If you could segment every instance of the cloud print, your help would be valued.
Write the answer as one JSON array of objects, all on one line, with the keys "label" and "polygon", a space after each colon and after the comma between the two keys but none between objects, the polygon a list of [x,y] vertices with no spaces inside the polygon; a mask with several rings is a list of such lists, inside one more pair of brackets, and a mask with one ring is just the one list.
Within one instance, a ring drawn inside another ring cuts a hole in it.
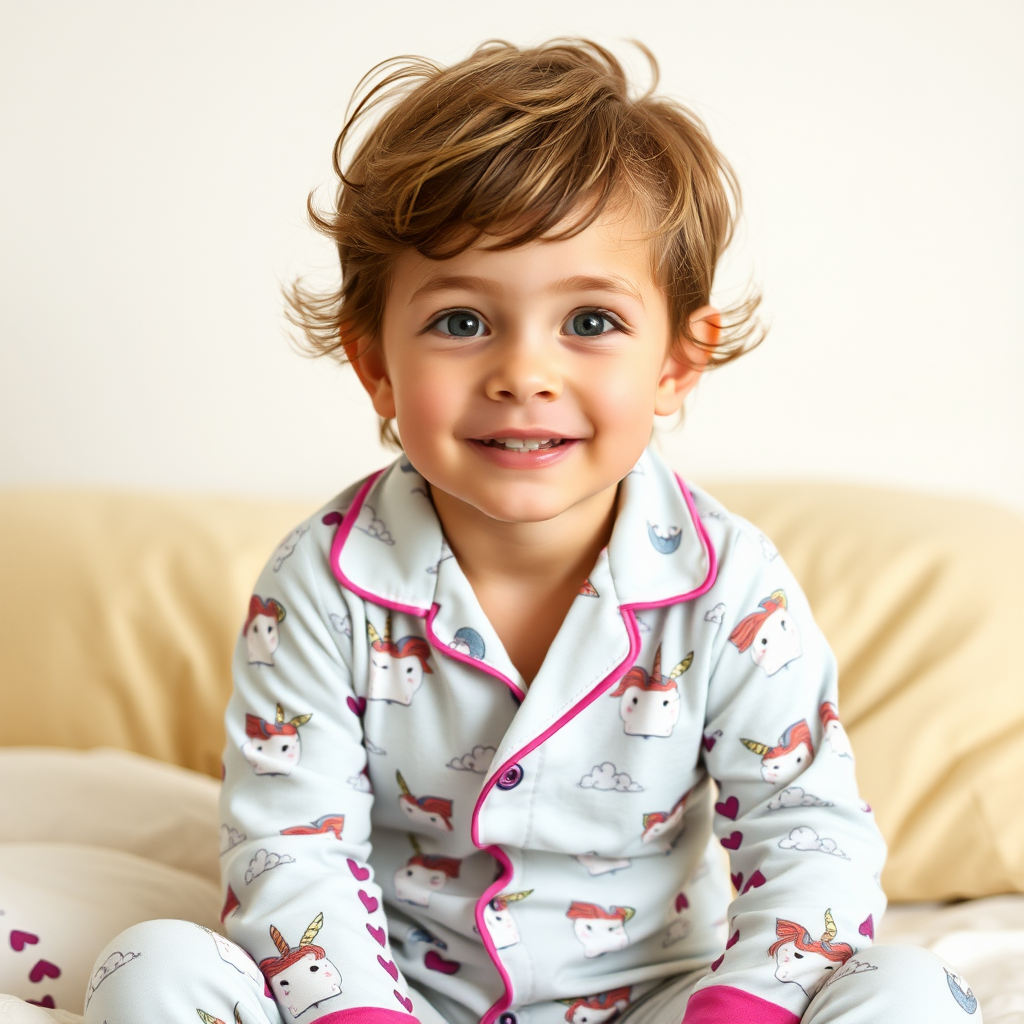
[{"label": "cloud print", "polygon": [[288,855],[283,855],[261,848],[255,854],[249,864],[244,877],[247,885],[265,872],[283,864],[294,863],[295,859]]},{"label": "cloud print", "polygon": [[368,793],[372,792],[372,787],[368,776],[363,773],[347,778],[347,783],[355,790],[359,792]]},{"label": "cloud print", "polygon": [[844,859],[849,859],[843,851],[838,848],[834,840],[824,837],[820,837],[814,829],[806,826],[793,828],[788,837],[781,839],[778,846],[783,849],[792,849],[804,852],[820,852],[840,857]]},{"label": "cloud print", "polygon": [[240,832],[224,823],[221,823],[220,830],[219,851],[222,856],[231,849],[247,839],[246,835]]},{"label": "cloud print", "polygon": [[363,508],[369,512],[369,523],[365,526],[356,526],[357,529],[376,539],[380,540],[387,545],[392,546],[396,543],[383,520],[378,518],[374,508],[368,504],[364,504]]},{"label": "cloud print", "polygon": [[605,791],[628,792],[638,792],[643,791],[643,787],[632,779],[626,772],[618,773],[614,764],[610,762],[605,762],[594,767],[590,774],[581,778],[579,785],[583,788]]},{"label": "cloud print", "polygon": [[98,967],[91,978],[85,1001],[86,1009],[95,990],[102,982],[114,972],[126,964],[139,957],[142,953],[115,951]]},{"label": "cloud print", "polygon": [[329,618],[332,626],[336,632],[351,638],[351,622],[349,614],[343,616],[336,613],[330,613]]},{"label": "cloud print", "polygon": [[802,787],[795,786],[784,789],[771,800],[768,805],[769,810],[776,810],[794,807],[827,806],[833,806],[832,802],[823,800],[811,794],[805,792]]},{"label": "cloud print", "polygon": [[704,621],[712,622],[720,624],[723,620],[726,607],[725,603],[720,602],[705,614]]},{"label": "cloud print", "polygon": [[460,771],[468,771],[480,774],[484,774],[489,766],[496,752],[496,748],[488,746],[476,745],[471,752],[455,758],[448,762],[447,767]]}]

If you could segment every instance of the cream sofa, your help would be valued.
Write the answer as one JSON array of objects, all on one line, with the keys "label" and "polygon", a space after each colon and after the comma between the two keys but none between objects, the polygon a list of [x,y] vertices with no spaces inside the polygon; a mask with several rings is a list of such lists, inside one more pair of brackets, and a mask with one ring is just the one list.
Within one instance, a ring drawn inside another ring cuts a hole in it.
[{"label": "cream sofa", "polygon": [[[217,784],[231,651],[256,574],[277,543],[310,508],[304,505],[214,498],[61,491],[0,493],[0,614],[3,650],[0,672],[0,928],[0,1021],[9,1024],[78,1020],[95,953],[118,931],[137,920],[174,915],[219,928]],[[856,753],[861,786],[891,847],[883,882],[894,906],[878,937],[930,945],[970,978],[988,1021],[1024,1021],[1024,673],[1018,641],[1024,636],[1024,519],[984,505],[859,487],[803,483],[753,483],[716,486],[712,492],[771,536],[801,581],[841,664],[841,710]]]}]

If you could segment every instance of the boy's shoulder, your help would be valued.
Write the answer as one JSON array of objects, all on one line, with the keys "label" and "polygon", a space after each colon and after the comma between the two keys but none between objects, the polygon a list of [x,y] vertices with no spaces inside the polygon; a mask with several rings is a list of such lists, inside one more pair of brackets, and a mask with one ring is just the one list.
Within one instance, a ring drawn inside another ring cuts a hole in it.
[{"label": "boy's shoulder", "polygon": [[773,563],[779,560],[779,551],[767,535],[754,524],[729,509],[706,490],[687,481],[686,485],[691,495],[698,518],[718,556],[720,569],[726,559],[736,560],[755,555],[766,563]]}]

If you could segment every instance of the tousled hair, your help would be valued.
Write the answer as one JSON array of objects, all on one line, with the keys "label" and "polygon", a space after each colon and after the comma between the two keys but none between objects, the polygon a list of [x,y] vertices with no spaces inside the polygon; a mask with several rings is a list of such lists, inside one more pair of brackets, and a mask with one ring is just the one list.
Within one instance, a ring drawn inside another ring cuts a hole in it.
[{"label": "tousled hair", "polygon": [[[650,63],[652,80],[647,92],[632,98],[625,69],[609,50],[586,39],[558,39],[524,50],[502,40],[486,41],[464,60],[448,68],[423,57],[403,56],[380,62],[359,82],[332,155],[339,182],[331,209],[319,210],[311,193],[306,204],[313,227],[335,242],[341,266],[341,287],[318,292],[297,279],[286,291],[288,320],[302,331],[301,347],[311,355],[329,355],[344,363],[357,355],[352,343],[355,338],[362,353],[378,345],[394,260],[410,248],[430,259],[451,258],[488,236],[487,249],[511,249],[539,239],[566,239],[585,229],[607,209],[619,206],[637,215],[651,250],[653,277],[666,293],[672,334],[706,350],[709,367],[727,363],[757,345],[765,333],[754,314],[761,297],[753,293],[721,312],[721,337],[714,346],[704,345],[690,330],[689,315],[709,302],[718,259],[732,237],[741,197],[734,172],[695,113],[671,99],[654,95],[659,66],[647,47],[636,44]],[[351,139],[380,114],[346,165]],[[391,422],[382,420],[381,439],[401,447]]]}]

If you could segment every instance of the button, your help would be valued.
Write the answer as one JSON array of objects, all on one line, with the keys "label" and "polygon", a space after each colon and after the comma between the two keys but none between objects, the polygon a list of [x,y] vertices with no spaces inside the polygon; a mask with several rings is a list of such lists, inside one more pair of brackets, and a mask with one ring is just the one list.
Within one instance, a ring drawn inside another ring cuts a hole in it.
[{"label": "button", "polygon": [[503,771],[499,777],[496,784],[498,788],[507,791],[512,789],[519,785],[524,776],[524,770],[518,763],[510,766]]},{"label": "button", "polygon": [[500,1015],[498,1019],[498,1024],[517,1024],[517,1018],[515,1014],[510,1012],[507,1012]]}]

